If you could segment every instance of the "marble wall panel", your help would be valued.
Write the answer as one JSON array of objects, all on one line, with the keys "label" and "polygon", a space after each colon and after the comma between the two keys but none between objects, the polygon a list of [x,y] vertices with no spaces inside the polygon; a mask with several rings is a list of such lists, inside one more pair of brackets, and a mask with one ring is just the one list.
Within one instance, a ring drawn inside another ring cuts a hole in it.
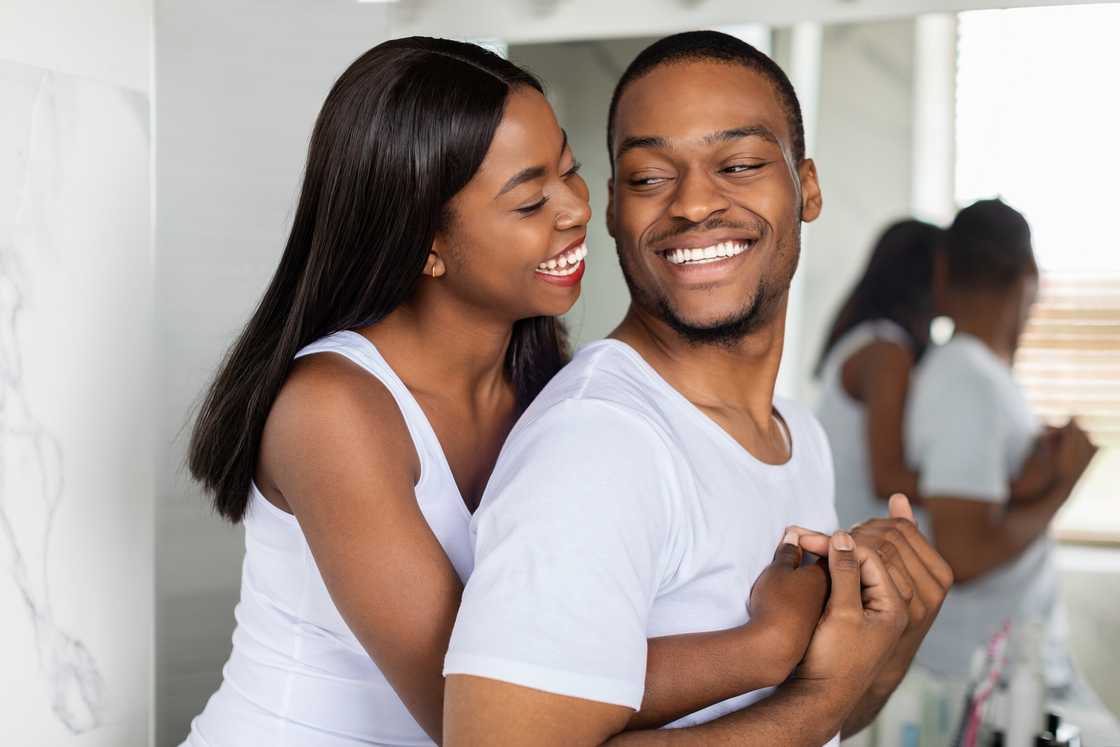
[{"label": "marble wall panel", "polygon": [[131,745],[147,743],[151,691],[154,452],[152,411],[153,329],[149,110],[147,97],[127,88],[12,62],[0,61],[0,316],[0,662],[0,742],[16,745]]}]

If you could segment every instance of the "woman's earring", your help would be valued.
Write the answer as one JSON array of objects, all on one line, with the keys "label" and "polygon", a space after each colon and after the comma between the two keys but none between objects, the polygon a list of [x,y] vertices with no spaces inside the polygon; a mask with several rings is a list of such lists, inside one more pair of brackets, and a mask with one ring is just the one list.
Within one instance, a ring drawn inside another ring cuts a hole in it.
[{"label": "woman's earring", "polygon": [[423,272],[423,274],[436,278],[441,277],[445,272],[445,267],[441,259],[435,253],[429,253]]}]

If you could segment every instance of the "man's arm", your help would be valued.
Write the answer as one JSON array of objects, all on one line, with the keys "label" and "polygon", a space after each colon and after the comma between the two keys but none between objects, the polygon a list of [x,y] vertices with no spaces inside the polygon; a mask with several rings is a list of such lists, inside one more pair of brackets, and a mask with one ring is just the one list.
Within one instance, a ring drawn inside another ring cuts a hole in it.
[{"label": "man's arm", "polygon": [[658,731],[633,731],[610,738],[625,726],[630,712],[623,707],[551,694],[483,678],[452,674],[446,679],[444,744],[452,747],[499,744],[568,745],[575,747],[605,744],[632,747],[644,745],[772,745],[777,743],[818,747],[837,733],[894,648],[907,622],[906,606],[878,555],[855,545],[851,537],[839,532],[830,543],[828,559],[832,583],[828,604],[804,659],[795,676],[767,699],[709,723],[689,728]]},{"label": "man's arm", "polygon": [[1074,420],[1061,431],[1057,459],[1059,477],[1056,483],[1041,496],[1033,500],[1017,500],[1004,505],[972,500],[966,497],[942,496],[928,499],[927,506],[932,522],[933,537],[938,549],[952,567],[958,582],[967,582],[982,576],[1017,557],[1047,530],[1054,516],[1066,501],[1095,454],[1096,448]]}]

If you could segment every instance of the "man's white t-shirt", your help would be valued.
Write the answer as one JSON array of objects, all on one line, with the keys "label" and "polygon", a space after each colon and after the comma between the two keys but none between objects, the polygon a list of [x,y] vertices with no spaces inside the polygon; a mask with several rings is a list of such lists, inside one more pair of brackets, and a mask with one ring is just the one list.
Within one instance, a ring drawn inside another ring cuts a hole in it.
[{"label": "man's white t-shirt", "polygon": [[[980,339],[958,332],[947,344],[929,349],[911,383],[905,423],[905,449],[909,465],[919,473],[919,489],[921,496],[963,498],[987,503],[1006,504],[1010,498],[1009,483],[1019,475],[1041,428],[1009,368]],[[969,673],[972,651],[987,642],[1006,619],[1036,618],[1048,623],[1054,618],[1058,599],[1058,581],[1051,540],[1045,533],[1016,558],[972,582],[954,585],[917,656],[917,662],[942,675],[961,676]],[[1047,663],[1052,677],[1060,676],[1062,646],[1052,639]],[[927,513],[916,511],[920,527],[934,540]]]},{"label": "man's white t-shirt", "polygon": [[[466,586],[443,672],[487,677],[553,693],[638,708],[643,698],[648,637],[725,629],[747,622],[750,587],[770,562],[788,524],[798,524],[828,533],[836,530],[830,450],[822,430],[808,410],[786,399],[774,402],[791,438],[792,456],[784,465],[760,463],[724,430],[666,382],[636,351],[620,341],[603,340],[584,347],[544,390],[518,422],[504,446],[472,525],[475,536],[476,567]],[[728,700],[670,724],[679,727],[704,722],[741,708],[771,692],[768,688]]]}]

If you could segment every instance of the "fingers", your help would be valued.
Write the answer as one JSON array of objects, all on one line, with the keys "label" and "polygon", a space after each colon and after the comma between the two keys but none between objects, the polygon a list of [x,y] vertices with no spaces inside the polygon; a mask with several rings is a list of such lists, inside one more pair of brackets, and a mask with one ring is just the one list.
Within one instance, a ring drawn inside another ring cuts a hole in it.
[{"label": "fingers", "polygon": [[949,565],[912,522],[892,519],[876,519],[865,523],[861,528],[862,531],[872,532],[895,545],[906,562],[908,571],[916,580],[927,572],[945,593],[953,583],[953,573]]},{"label": "fingers", "polygon": [[853,610],[857,611],[862,610],[860,576],[860,567],[856,557],[856,547],[852,537],[845,532],[839,530],[830,537],[827,554],[831,583],[829,607],[834,610]]},{"label": "fingers", "polygon": [[[897,631],[901,632],[908,623],[907,605],[893,581],[883,561],[877,553],[866,547],[857,547],[855,555],[858,563],[859,581],[862,586],[861,600],[863,609],[881,614],[890,618]],[[835,587],[835,577],[833,583]]]},{"label": "fingers", "polygon": [[802,527],[797,525],[793,525],[787,528],[787,538],[792,534],[797,535],[799,546],[806,551],[822,557],[827,557],[829,553],[829,535]]},{"label": "fingers", "polygon": [[889,500],[889,517],[894,518],[905,519],[915,523],[915,518],[908,498],[903,493],[894,493]]},{"label": "fingers", "polygon": [[787,530],[785,535],[774,553],[773,564],[795,569],[800,566],[802,559],[802,550],[798,541],[799,534],[792,528]]},{"label": "fingers", "polygon": [[[901,556],[901,551],[892,543],[888,541],[878,543],[875,549],[902,598],[908,603],[915,597],[915,585],[908,570],[906,562]],[[857,536],[857,544],[861,544]]]}]

